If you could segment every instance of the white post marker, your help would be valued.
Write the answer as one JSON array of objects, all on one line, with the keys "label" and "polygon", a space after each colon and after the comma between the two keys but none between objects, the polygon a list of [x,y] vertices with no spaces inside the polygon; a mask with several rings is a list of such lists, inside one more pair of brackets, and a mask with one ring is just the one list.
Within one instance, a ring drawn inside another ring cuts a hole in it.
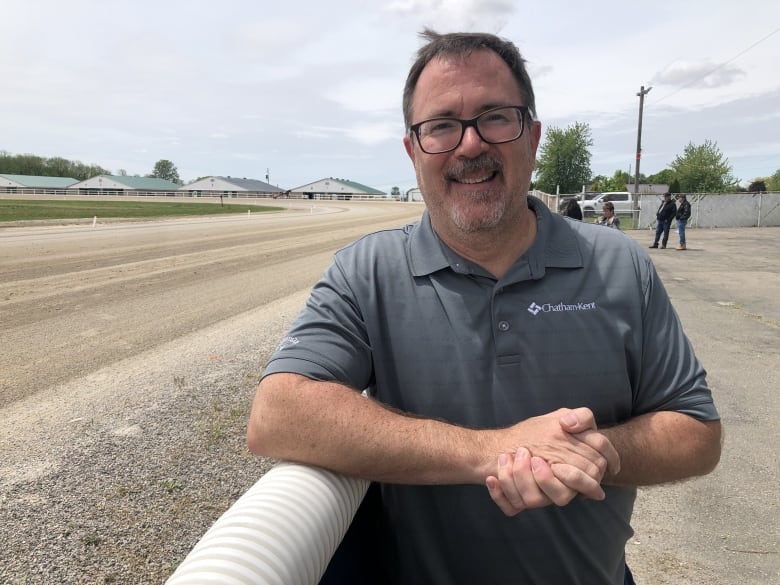
[{"label": "white post marker", "polygon": [[97,219],[95,215],[93,218],[92,227],[94,228],[96,225],[96,219]]}]

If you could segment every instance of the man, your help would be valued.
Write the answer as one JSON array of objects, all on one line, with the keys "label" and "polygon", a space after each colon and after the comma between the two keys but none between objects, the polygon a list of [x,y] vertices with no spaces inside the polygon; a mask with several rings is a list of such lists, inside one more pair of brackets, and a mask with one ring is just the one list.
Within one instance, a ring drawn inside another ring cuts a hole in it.
[{"label": "man", "polygon": [[428,209],[418,223],[368,236],[340,251],[268,364],[249,417],[248,444],[254,453],[311,464],[380,482],[383,529],[372,544],[382,553],[392,583],[459,584],[498,583],[618,585],[629,582],[624,556],[636,486],[677,480],[711,471],[720,457],[720,425],[704,375],[647,255],[618,232],[564,219],[527,194],[541,133],[532,86],[517,48],[510,42],[485,34],[437,34],[426,30],[426,41],[409,73],[403,99],[407,134],[403,140]]},{"label": "man", "polygon": [[686,224],[691,215],[691,207],[685,194],[679,194],[677,197],[680,205],[677,208],[675,217],[677,222],[677,228],[679,239],[679,244],[676,249],[681,251],[687,249],[686,244]]},{"label": "man", "polygon": [[667,245],[671,223],[677,212],[676,205],[672,200],[670,191],[663,194],[663,199],[657,211],[657,223],[654,241],[650,248],[659,248],[659,240],[661,240],[661,248],[665,249]]}]

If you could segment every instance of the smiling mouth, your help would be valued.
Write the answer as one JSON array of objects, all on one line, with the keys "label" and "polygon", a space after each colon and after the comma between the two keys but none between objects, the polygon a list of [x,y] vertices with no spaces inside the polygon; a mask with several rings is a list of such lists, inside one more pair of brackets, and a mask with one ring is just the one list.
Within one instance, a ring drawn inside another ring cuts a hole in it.
[{"label": "smiling mouth", "polygon": [[468,185],[472,185],[484,183],[492,180],[498,175],[497,171],[493,172],[480,177],[451,177],[451,180],[458,183]]}]

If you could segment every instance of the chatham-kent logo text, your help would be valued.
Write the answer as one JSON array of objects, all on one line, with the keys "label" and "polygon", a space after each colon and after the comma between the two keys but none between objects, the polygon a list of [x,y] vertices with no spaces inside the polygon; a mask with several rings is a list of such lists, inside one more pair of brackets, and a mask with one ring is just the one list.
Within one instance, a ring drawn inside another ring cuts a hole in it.
[{"label": "chatham-kent logo text", "polygon": [[535,316],[542,312],[546,313],[549,312],[585,311],[596,310],[596,302],[586,303],[580,302],[573,304],[569,304],[561,302],[557,304],[547,303],[539,305],[535,302],[532,302],[527,309],[531,314]]}]

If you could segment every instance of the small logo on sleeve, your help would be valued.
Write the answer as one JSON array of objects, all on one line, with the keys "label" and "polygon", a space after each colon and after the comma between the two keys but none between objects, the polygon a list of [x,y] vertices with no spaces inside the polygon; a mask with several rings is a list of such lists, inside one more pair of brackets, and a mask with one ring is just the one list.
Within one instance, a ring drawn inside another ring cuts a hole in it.
[{"label": "small logo on sleeve", "polygon": [[277,347],[277,351],[283,350],[283,349],[297,345],[300,342],[298,338],[289,336],[286,336],[280,343]]}]

